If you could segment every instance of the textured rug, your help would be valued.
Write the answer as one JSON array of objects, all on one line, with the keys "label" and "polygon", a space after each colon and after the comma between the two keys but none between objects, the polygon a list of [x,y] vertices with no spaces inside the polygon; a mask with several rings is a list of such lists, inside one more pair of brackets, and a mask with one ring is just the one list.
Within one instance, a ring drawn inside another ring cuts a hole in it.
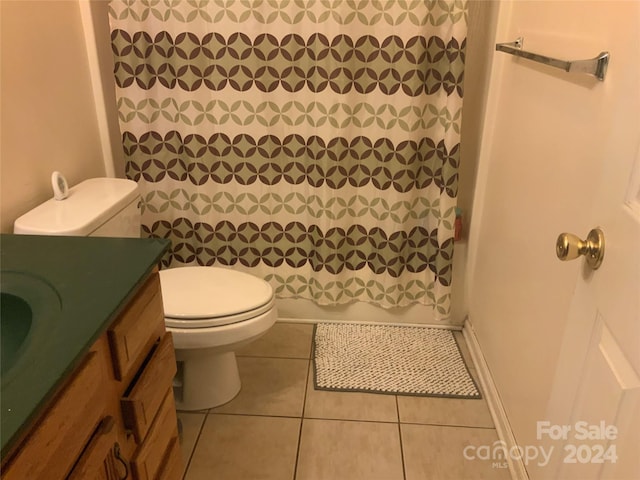
[{"label": "textured rug", "polygon": [[346,323],[318,323],[314,331],[314,387],[321,390],[354,391],[407,395],[464,398],[481,398],[480,392],[469,372],[452,331],[447,329]]}]

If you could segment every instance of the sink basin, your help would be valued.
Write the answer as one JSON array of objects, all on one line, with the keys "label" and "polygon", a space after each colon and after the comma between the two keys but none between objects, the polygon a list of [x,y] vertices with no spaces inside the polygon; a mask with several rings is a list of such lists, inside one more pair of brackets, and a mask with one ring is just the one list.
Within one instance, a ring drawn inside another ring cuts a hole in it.
[{"label": "sink basin", "polygon": [[2,270],[0,275],[0,374],[3,385],[11,379],[19,370],[18,365],[28,361],[29,354],[34,351],[46,336],[48,330],[47,325],[60,314],[62,305],[61,300],[55,288],[43,278],[23,272],[7,271]]},{"label": "sink basin", "polygon": [[29,305],[24,299],[12,294],[0,292],[0,375],[9,371],[19,357],[20,350],[27,338],[32,326],[33,313]]}]

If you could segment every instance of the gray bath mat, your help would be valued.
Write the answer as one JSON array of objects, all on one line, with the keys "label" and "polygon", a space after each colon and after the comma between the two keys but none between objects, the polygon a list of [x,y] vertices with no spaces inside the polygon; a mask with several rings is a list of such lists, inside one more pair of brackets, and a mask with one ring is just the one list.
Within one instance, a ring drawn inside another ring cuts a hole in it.
[{"label": "gray bath mat", "polygon": [[481,398],[480,392],[469,372],[452,331],[447,329],[346,323],[318,323],[314,331],[314,380],[316,389],[326,390],[370,392],[391,394],[464,398]]}]

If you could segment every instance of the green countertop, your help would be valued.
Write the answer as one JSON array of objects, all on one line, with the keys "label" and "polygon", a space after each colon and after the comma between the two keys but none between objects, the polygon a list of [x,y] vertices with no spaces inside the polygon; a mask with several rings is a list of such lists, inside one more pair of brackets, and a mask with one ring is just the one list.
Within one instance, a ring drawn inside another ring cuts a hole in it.
[{"label": "green countertop", "polygon": [[34,236],[26,235],[0,235],[0,275],[1,291],[10,293],[13,285],[25,292],[25,297],[48,307],[46,311],[34,312],[34,321],[15,364],[2,370],[0,389],[1,448],[3,458],[17,438],[30,423],[51,395],[70,372],[75,368],[91,346],[132,297],[137,288],[152,270],[168,247],[170,241],[159,239]]}]

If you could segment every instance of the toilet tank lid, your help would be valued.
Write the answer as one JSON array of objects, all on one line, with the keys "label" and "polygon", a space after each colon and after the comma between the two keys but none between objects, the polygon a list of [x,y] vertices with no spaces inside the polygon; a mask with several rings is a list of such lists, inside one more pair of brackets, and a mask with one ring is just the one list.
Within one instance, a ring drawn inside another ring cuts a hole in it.
[{"label": "toilet tank lid", "polygon": [[84,181],[69,189],[69,196],[63,200],[56,200],[52,198],[36,207],[19,218],[14,223],[14,233],[23,234],[73,236],[87,236],[127,206],[138,198],[138,188],[136,182],[130,180],[113,178],[92,178]]}]

